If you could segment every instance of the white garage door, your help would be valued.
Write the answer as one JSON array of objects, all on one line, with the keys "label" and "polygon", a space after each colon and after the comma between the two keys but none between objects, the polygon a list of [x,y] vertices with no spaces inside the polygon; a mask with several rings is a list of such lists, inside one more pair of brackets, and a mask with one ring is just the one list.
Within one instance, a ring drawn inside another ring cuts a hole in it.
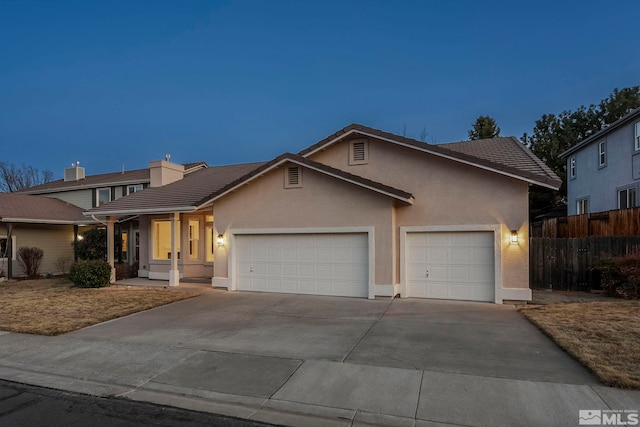
[{"label": "white garage door", "polygon": [[407,296],[414,297],[482,301],[494,301],[495,276],[494,255],[494,232],[421,232],[419,233],[407,233],[406,246]]},{"label": "white garage door", "polygon": [[366,233],[356,234],[289,234],[267,235],[236,235],[236,263],[237,285],[238,290],[304,294],[361,297],[368,297],[368,237]]}]

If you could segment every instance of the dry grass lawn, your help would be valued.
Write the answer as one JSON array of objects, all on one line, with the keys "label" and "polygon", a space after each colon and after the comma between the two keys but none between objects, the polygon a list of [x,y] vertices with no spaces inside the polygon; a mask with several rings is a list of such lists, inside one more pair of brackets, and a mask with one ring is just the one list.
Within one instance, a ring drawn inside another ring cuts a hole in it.
[{"label": "dry grass lawn", "polygon": [[199,295],[198,292],[169,289],[116,286],[94,289],[73,288],[68,279],[55,279],[6,282],[0,283],[0,330],[43,335],[58,335],[112,319]]},{"label": "dry grass lawn", "polygon": [[539,306],[526,306],[520,311],[566,351],[592,371],[607,385],[621,388],[640,389],[640,301],[625,301],[554,304]]}]

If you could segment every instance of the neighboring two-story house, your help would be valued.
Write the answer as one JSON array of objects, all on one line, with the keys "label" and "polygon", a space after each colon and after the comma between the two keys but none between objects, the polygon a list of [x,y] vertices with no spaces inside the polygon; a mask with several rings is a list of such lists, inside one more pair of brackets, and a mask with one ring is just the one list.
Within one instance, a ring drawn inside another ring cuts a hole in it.
[{"label": "neighboring two-story house", "polygon": [[561,154],[560,157],[567,160],[567,199],[568,215],[572,215],[636,207],[639,203],[638,196],[640,176],[640,107]]},{"label": "neighboring two-story house", "polygon": [[[4,261],[5,267],[0,266],[6,276],[9,269],[8,260],[12,260],[13,275],[19,277],[22,273],[17,263],[16,252],[20,246],[37,246],[45,250],[41,273],[60,274],[59,259],[63,257],[73,258],[72,243],[85,228],[105,225],[100,220],[84,217],[82,212],[102,205],[147,188],[163,186],[181,179],[186,175],[209,166],[204,162],[189,163],[182,165],[163,160],[149,163],[149,168],[94,175],[86,175],[84,168],[77,163],[64,170],[64,178],[9,194],[0,193],[0,222],[7,224],[0,228],[0,262]],[[139,261],[140,245],[139,217],[130,216],[120,219],[114,229],[114,258],[117,263],[134,266]],[[52,203],[51,198],[67,203]]]}]

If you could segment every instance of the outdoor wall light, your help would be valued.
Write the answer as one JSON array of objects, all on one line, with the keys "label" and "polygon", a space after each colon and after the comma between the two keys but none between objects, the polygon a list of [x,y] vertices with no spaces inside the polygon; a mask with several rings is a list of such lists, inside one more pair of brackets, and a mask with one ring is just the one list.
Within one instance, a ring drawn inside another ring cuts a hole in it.
[{"label": "outdoor wall light", "polygon": [[224,246],[224,238],[223,234],[218,234],[217,238],[216,239],[217,246]]},{"label": "outdoor wall light", "polygon": [[77,235],[77,240],[78,240],[80,241],[84,239],[85,238],[81,235]]},{"label": "outdoor wall light", "polygon": [[510,240],[511,244],[518,244],[518,231],[516,230],[511,230],[511,236]]}]

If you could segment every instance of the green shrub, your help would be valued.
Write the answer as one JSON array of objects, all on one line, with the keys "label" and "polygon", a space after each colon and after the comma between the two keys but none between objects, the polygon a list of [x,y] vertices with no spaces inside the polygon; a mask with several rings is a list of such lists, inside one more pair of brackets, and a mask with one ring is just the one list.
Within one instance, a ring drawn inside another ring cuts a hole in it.
[{"label": "green shrub", "polygon": [[110,286],[111,268],[109,264],[100,260],[90,260],[88,261],[80,261],[72,266],[69,273],[69,279],[71,280],[75,287],[86,288],[96,288]]},{"label": "green shrub", "polygon": [[604,258],[599,261],[597,268],[601,273],[601,282],[602,288],[609,296],[627,299],[640,299],[640,253],[632,254],[618,257]]},{"label": "green shrub", "polygon": [[40,277],[40,271],[39,273],[40,266],[43,256],[43,250],[37,247],[19,247],[17,254],[18,261],[25,275],[29,279],[36,279]]},{"label": "green shrub", "polygon": [[106,229],[96,228],[94,229],[90,229],[80,233],[81,238],[71,244],[74,246],[77,257],[82,260],[105,260],[107,255],[106,240],[107,236]]}]

